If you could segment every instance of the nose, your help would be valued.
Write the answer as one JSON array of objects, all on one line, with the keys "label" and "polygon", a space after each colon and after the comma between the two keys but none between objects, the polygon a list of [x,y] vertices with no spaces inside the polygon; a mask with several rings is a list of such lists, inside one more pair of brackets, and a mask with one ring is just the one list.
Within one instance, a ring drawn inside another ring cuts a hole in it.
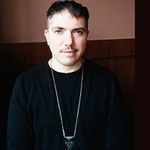
[{"label": "nose", "polygon": [[65,39],[64,38],[65,44],[66,48],[67,47],[72,45],[73,41],[73,37],[71,32],[66,33],[66,36],[64,37]]}]

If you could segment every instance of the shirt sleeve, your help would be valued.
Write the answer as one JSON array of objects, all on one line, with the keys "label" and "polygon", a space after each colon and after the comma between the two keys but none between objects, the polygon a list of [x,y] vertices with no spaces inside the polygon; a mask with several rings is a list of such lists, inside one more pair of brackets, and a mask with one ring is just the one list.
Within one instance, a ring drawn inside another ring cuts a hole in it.
[{"label": "shirt sleeve", "polygon": [[34,150],[34,137],[30,119],[28,116],[28,110],[27,112],[28,104],[26,94],[25,90],[24,90],[22,82],[19,81],[21,80],[16,80],[16,82],[13,89],[10,102],[8,116],[7,136],[7,150]]},{"label": "shirt sleeve", "polygon": [[108,88],[109,93],[107,99],[107,112],[104,131],[103,131],[102,150],[130,150],[131,148],[131,141],[130,124],[129,115],[126,108],[124,101],[123,95],[118,81],[116,77]]}]

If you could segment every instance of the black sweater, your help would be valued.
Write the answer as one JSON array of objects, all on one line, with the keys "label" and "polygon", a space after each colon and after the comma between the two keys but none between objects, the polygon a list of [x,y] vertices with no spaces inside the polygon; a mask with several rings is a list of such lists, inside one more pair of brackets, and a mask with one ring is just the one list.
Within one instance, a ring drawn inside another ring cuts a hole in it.
[{"label": "black sweater", "polygon": [[[65,150],[65,148],[60,120],[55,93],[49,66],[47,61],[38,65],[20,75],[17,79],[12,94],[9,108],[7,136],[8,136],[8,150]],[[122,98],[120,88],[118,81],[113,73],[105,68],[95,63],[86,60],[84,63],[84,78],[83,91],[80,111],[75,142],[72,150],[129,150],[128,119],[122,103]],[[65,129],[67,134],[73,134],[74,124],[77,104],[78,102],[78,92],[76,92],[74,98],[68,100],[62,99],[63,109],[64,107],[63,115],[65,119],[64,123]],[[55,72],[56,79],[60,79],[56,76],[65,76]],[[64,93],[68,93],[67,84]],[[60,81],[63,83],[65,88],[66,81]],[[80,74],[80,70],[76,71]],[[75,72],[70,76],[74,76]],[[58,93],[61,93],[60,88]],[[66,109],[69,115],[67,116]]]}]

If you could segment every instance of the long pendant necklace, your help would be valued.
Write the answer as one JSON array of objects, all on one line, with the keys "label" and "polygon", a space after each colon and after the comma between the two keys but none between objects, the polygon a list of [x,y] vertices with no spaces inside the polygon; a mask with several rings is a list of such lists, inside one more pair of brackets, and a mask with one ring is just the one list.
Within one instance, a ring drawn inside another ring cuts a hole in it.
[{"label": "long pendant necklace", "polygon": [[64,143],[65,143],[67,150],[71,150],[75,142],[74,137],[75,139],[77,127],[79,114],[80,110],[81,98],[82,97],[83,83],[84,67],[82,67],[81,79],[80,88],[79,98],[77,110],[75,123],[73,135],[71,136],[66,136],[64,128],[63,118],[62,120],[63,116],[62,118],[62,113],[61,109],[60,104],[58,93],[57,86],[56,88],[56,83],[53,70],[51,65],[51,71],[54,87],[56,96],[57,102],[59,113],[61,123],[62,131],[64,139]]}]

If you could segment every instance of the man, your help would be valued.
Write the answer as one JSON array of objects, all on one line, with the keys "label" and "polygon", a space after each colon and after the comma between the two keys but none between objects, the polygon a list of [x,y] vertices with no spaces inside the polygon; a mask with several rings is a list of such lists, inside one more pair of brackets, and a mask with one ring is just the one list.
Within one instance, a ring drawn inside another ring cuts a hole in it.
[{"label": "man", "polygon": [[88,33],[88,22],[89,14],[87,8],[74,1],[55,1],[47,11],[47,28],[44,32],[48,45],[52,54],[52,58],[51,59],[40,64],[19,76],[17,79],[12,93],[8,119],[8,150],[129,150],[126,115],[121,104],[122,102],[119,85],[115,75],[110,71],[99,65],[84,58],[83,55],[86,48]]}]

